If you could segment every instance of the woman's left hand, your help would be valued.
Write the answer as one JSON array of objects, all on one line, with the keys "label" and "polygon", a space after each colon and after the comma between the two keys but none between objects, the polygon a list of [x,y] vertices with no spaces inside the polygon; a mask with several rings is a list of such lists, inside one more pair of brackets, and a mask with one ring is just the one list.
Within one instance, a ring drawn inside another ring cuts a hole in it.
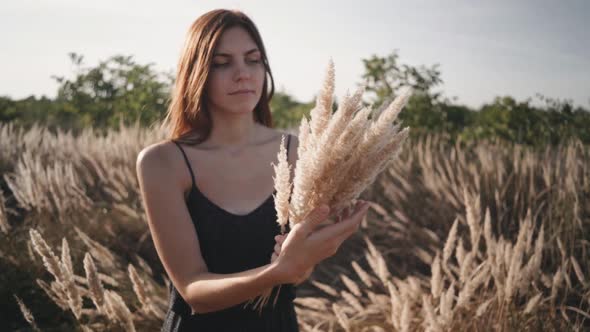
[{"label": "woman's left hand", "polygon": [[[275,261],[279,255],[281,251],[283,241],[284,241],[287,236],[287,234],[281,235],[280,234],[275,236],[275,244],[274,251],[271,257],[271,263]],[[306,271],[306,272],[301,278],[297,280],[294,284],[296,286],[300,284],[304,281],[307,280],[312,273],[313,271],[313,267]]]}]

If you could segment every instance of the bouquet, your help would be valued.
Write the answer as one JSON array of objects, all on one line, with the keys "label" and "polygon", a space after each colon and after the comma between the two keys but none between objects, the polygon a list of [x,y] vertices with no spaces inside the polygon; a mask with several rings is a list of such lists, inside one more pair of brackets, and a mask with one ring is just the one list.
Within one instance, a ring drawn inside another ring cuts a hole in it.
[{"label": "bouquet", "polygon": [[[359,196],[376,178],[399,153],[409,133],[409,126],[400,130],[400,125],[393,123],[411,95],[411,89],[407,88],[386,107],[374,112],[368,107],[361,107],[361,98],[365,88],[361,86],[352,96],[347,92],[343,98],[336,112],[332,113],[334,86],[334,64],[330,59],[322,89],[310,114],[310,121],[304,115],[299,127],[299,140],[297,166],[294,171],[294,178],[291,184],[291,166],[288,162],[283,136],[278,157],[278,165],[272,164],[275,172],[274,183],[276,191],[274,195],[278,223],[281,227],[281,233],[285,234],[285,227],[288,221],[291,227],[300,222],[316,207],[327,203],[338,216],[347,207],[351,206]],[[261,295],[255,305],[261,309],[267,302],[272,292],[271,288]],[[273,307],[278,297],[277,291]]]}]

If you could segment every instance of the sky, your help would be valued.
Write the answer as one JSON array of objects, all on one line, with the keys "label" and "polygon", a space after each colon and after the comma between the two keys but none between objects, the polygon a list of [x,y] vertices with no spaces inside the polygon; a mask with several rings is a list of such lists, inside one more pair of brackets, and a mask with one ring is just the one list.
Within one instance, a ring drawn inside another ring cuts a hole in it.
[{"label": "sky", "polygon": [[244,11],[257,25],[266,47],[277,90],[286,92],[303,102],[311,101],[319,91],[328,62],[331,57],[335,63],[336,97],[341,97],[347,90],[352,92],[362,80],[363,60],[375,55],[384,57],[397,50],[400,63],[416,66],[439,64],[443,83],[438,90],[457,103],[477,108],[498,96],[509,95],[519,100],[534,98],[537,93],[554,98],[569,99],[579,106],[590,108],[590,1],[507,0],[485,1],[431,0],[401,1],[384,0],[342,1],[300,0],[296,1],[162,0],[100,0],[13,0],[0,3],[0,28],[3,44],[0,51],[0,95],[18,99],[32,95],[54,97],[58,86],[50,75],[71,77],[74,68],[68,57],[69,51],[83,55],[87,66],[94,66],[114,55],[132,55],[139,64],[153,63],[156,70],[174,72],[186,32],[193,21],[207,11],[218,8],[238,9]]}]

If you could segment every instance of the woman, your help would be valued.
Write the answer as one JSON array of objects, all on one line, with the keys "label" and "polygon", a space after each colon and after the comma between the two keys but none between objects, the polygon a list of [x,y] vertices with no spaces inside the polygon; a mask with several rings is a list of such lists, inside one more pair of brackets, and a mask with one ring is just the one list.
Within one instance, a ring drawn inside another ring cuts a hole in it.
[{"label": "woman", "polygon": [[[169,308],[161,331],[299,331],[294,307],[295,285],[307,278],[316,264],[335,253],[342,242],[356,230],[367,209],[367,202],[357,204],[354,212],[337,217],[339,222],[320,229],[317,225],[329,217],[329,206],[318,207],[285,235],[281,237],[274,206],[273,178],[274,172],[271,163],[275,163],[283,133],[272,128],[269,102],[274,91],[274,84],[262,40],[253,22],[240,11],[214,10],[199,17],[191,26],[179,61],[175,85],[165,123],[170,127],[171,139],[144,148],[137,157],[137,172],[151,235],[158,255],[171,281]],[[278,284],[282,286],[275,306],[268,304],[261,313],[243,305],[273,286],[273,300]],[[289,162],[294,166],[298,143],[297,136],[288,135],[286,141]]]}]

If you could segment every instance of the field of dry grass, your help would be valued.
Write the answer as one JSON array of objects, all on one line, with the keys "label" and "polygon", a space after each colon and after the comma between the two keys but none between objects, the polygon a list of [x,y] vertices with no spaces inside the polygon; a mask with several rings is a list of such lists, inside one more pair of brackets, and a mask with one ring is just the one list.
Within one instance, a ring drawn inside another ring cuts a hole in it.
[{"label": "field of dry grass", "polygon": [[[500,142],[451,142],[442,136],[410,140],[396,162],[392,164],[360,198],[374,202],[360,230],[342,246],[338,253],[317,267],[309,281],[299,286],[296,307],[301,331],[544,331],[590,329],[590,147],[575,143],[538,150]],[[141,148],[166,137],[162,131],[126,126],[102,136],[90,129],[75,137],[63,131],[53,135],[40,126],[24,132],[7,125],[0,125],[0,296],[0,324],[12,330],[159,331],[166,308],[169,281],[157,257],[148,230],[135,174],[135,160]]]}]

